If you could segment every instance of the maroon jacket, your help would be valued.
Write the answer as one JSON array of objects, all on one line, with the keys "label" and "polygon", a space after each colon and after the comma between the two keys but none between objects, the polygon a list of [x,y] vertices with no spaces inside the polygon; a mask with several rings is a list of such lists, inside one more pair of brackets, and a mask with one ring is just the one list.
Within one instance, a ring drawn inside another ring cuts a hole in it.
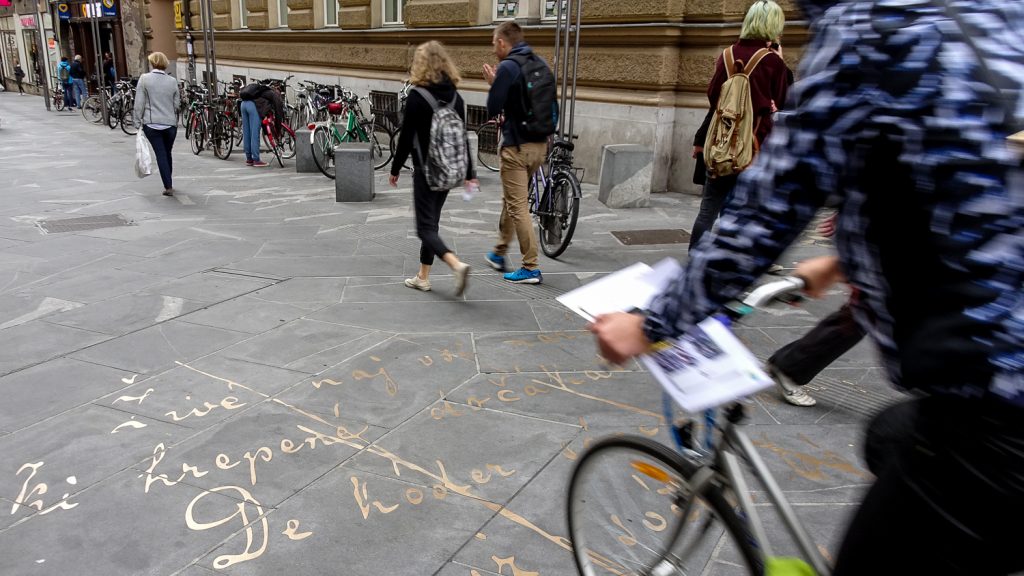
[{"label": "maroon jacket", "polygon": [[[762,143],[772,129],[772,100],[778,109],[782,109],[785,102],[788,89],[793,80],[792,74],[781,57],[773,52],[764,57],[755,69],[750,79],[752,104],[755,115],[762,118],[755,132],[758,143]],[[708,98],[712,110],[716,109],[722,86],[728,78],[722,55],[719,55],[714,73],[708,88]],[[764,40],[741,40],[733,45],[733,58],[747,62],[759,49],[767,47]]]}]

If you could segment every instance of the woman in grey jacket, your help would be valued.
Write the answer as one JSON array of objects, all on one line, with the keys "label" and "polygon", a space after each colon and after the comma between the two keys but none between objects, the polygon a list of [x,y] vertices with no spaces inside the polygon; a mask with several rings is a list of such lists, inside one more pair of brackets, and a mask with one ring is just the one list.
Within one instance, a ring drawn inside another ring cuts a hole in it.
[{"label": "woman in grey jacket", "polygon": [[163,194],[167,196],[173,196],[172,177],[172,160],[171,151],[177,133],[176,116],[180,103],[177,81],[165,72],[169,62],[166,56],[161,52],[154,52],[147,56],[153,70],[140,78],[137,85],[134,113],[136,124],[141,126],[146,137],[152,145],[165,190]]}]

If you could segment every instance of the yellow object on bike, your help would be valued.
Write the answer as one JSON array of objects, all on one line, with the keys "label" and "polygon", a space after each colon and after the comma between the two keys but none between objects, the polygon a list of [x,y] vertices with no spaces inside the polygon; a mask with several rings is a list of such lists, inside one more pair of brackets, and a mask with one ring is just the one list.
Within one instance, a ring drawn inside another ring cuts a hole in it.
[{"label": "yellow object on bike", "polygon": [[812,566],[803,560],[798,558],[786,557],[770,557],[766,559],[764,572],[765,576],[818,576]]}]

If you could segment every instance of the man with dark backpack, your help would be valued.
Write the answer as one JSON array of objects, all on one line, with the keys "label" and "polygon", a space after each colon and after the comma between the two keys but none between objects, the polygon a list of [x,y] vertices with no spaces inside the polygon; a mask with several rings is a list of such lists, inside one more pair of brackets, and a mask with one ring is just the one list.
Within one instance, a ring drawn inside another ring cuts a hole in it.
[{"label": "man with dark backpack", "polygon": [[[484,77],[491,86],[487,102],[488,116],[492,118],[504,113],[505,119],[502,129],[501,158],[500,170],[503,189],[503,205],[499,228],[499,240],[493,251],[487,254],[486,259],[491,267],[504,273],[506,282],[538,284],[543,280],[537,261],[537,245],[528,205],[528,185],[530,176],[540,167],[546,157],[548,137],[554,133],[557,119],[556,84],[553,73],[544,60],[535,54],[525,41],[522,29],[514,22],[509,21],[497,26],[492,41],[495,54],[501,61],[497,68],[484,64]],[[506,255],[514,234],[518,240],[522,257],[521,268],[513,272],[507,272]]]}]

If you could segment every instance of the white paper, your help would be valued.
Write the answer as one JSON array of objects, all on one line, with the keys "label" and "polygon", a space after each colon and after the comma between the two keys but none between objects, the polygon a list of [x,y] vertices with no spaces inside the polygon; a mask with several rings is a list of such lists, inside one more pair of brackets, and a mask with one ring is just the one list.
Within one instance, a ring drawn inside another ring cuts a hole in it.
[{"label": "white paper", "polygon": [[733,334],[717,320],[710,317],[678,340],[659,342],[652,346],[652,351],[640,358],[642,362],[678,405],[692,413],[731,402],[755,393],[770,386],[772,382],[770,378],[761,368],[755,358]]},{"label": "white paper", "polygon": [[[688,412],[697,412],[743,398],[770,386],[772,382],[752,353],[718,320],[709,317],[680,339],[655,343],[650,353],[641,357],[642,362],[675,402]],[[640,262],[560,296],[557,301],[590,321],[599,314],[647,308],[654,297],[663,292],[671,280],[677,277],[681,270],[678,261],[668,258],[651,267]]]},{"label": "white paper", "polygon": [[601,314],[647,308],[652,299],[663,291],[670,281],[681,272],[681,267],[675,259],[667,258],[657,263],[653,268],[643,263],[637,263],[580,287],[557,298],[560,303],[590,321]]}]

